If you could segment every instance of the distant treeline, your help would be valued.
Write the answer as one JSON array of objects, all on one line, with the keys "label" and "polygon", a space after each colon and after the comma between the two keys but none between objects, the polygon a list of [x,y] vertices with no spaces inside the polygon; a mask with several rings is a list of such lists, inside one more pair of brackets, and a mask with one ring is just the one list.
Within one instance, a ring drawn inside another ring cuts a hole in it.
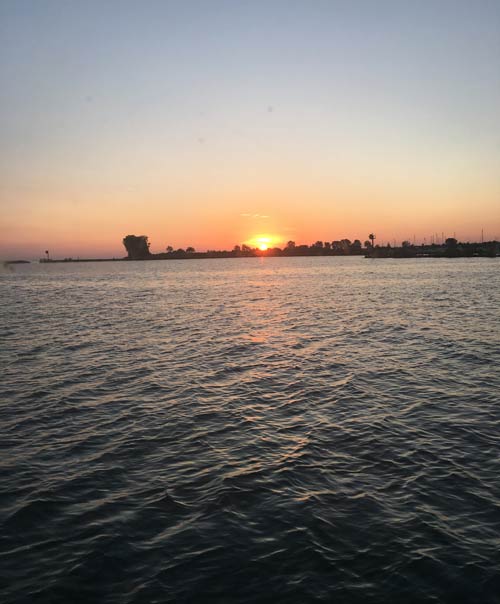
[{"label": "distant treeline", "polygon": [[338,256],[361,255],[376,258],[446,257],[466,257],[481,256],[494,257],[500,253],[500,244],[496,241],[477,243],[459,243],[455,238],[447,238],[444,244],[414,245],[407,241],[403,241],[400,247],[394,247],[389,244],[381,246],[375,244],[375,236],[371,234],[363,245],[359,239],[352,241],[345,239],[329,242],[317,241],[310,245],[298,245],[293,241],[289,241],[283,248],[275,247],[264,250],[246,245],[235,245],[232,250],[209,250],[205,252],[197,252],[193,246],[178,249],[168,246],[165,252],[154,254],[150,253],[150,244],[147,236],[128,235],[122,240],[127,252],[127,260],[163,259],[229,258],[269,256],[273,257],[280,256],[288,257],[293,256]]},{"label": "distant treeline", "polygon": [[404,258],[427,257],[439,258],[442,257],[454,258],[459,257],[495,257],[500,255],[500,243],[497,241],[479,242],[481,243],[459,242],[454,238],[447,238],[444,244],[428,244],[414,245],[405,240],[400,247],[383,246],[375,246],[367,250],[367,257],[378,258]]}]

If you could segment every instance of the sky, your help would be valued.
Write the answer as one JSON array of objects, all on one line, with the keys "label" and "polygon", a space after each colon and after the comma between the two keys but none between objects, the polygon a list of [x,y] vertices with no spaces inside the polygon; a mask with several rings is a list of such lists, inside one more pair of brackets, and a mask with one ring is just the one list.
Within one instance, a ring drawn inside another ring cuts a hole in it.
[{"label": "sky", "polygon": [[0,258],[39,258],[49,248],[53,257],[123,257],[122,239],[126,234],[148,235],[153,253],[167,248],[225,249],[266,236],[277,246],[289,240],[306,243],[346,238],[364,240],[374,231],[378,241],[428,240],[435,234],[470,240],[500,238],[500,0],[354,0],[108,1],[1,0],[0,13]]}]

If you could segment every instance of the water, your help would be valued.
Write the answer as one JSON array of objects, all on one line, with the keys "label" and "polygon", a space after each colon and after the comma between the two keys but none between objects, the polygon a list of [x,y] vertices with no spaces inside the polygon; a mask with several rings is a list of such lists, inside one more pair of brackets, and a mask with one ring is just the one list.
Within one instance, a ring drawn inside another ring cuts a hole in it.
[{"label": "water", "polygon": [[224,602],[500,602],[500,340],[499,336],[500,278],[499,259],[413,260],[374,260],[326,257],[19,266],[0,275],[2,381],[0,411],[0,599],[4,604],[23,602],[63,603]]}]

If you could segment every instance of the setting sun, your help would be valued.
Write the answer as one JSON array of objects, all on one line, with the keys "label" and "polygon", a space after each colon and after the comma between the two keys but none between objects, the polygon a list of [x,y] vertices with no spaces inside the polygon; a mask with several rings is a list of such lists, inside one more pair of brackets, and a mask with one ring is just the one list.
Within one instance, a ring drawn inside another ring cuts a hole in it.
[{"label": "setting sun", "polygon": [[257,235],[247,241],[247,244],[260,250],[261,251],[266,251],[271,247],[277,245],[280,241],[280,237],[264,234],[260,235]]}]

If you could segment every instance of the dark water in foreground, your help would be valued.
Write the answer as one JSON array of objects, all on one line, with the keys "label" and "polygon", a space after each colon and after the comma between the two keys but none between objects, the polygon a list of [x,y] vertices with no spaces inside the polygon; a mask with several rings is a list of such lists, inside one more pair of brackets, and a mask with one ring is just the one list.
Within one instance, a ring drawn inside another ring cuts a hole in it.
[{"label": "dark water in foreground", "polygon": [[236,602],[500,602],[500,259],[373,261],[356,258],[257,259],[21,266],[0,275],[2,385],[0,391],[0,601],[57,603]]}]

